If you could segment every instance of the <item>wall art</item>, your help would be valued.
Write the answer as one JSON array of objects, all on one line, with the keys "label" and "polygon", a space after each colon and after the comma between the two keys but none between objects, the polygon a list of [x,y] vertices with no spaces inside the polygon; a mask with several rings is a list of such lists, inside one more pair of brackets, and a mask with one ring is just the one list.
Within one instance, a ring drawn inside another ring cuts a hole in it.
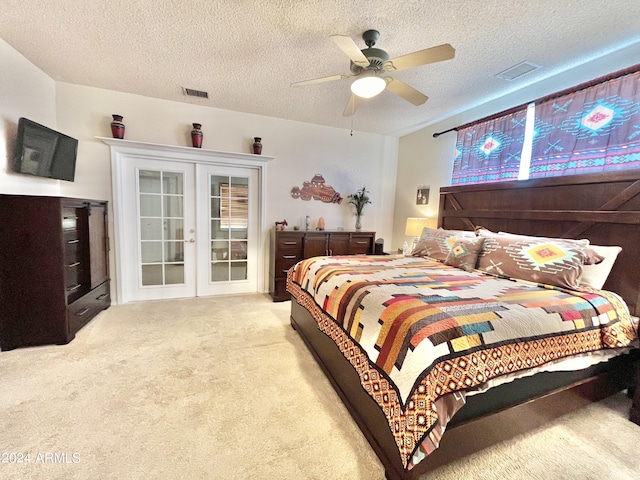
[{"label": "wall art", "polygon": [[416,201],[416,205],[427,205],[429,201],[429,195],[430,187],[428,186],[420,186],[417,188]]},{"label": "wall art", "polygon": [[294,186],[291,191],[291,196],[296,199],[299,198],[305,201],[309,201],[312,199],[321,201],[325,203],[335,203],[339,204],[343,201],[341,195],[332,187],[325,184],[325,180],[321,174],[317,174],[309,181],[304,181],[302,187]]}]

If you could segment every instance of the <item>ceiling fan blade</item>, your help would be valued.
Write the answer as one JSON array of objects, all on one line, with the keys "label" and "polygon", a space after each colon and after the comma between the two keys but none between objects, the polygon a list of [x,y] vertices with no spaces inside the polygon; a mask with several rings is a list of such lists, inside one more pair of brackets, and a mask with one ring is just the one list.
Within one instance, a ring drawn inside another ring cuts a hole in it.
[{"label": "ceiling fan blade", "polygon": [[438,46],[418,51],[392,59],[386,62],[385,63],[385,69],[391,71],[396,70],[400,70],[451,59],[455,57],[455,49],[449,44],[443,44]]},{"label": "ceiling fan blade", "polygon": [[346,117],[354,115],[358,107],[361,100],[361,97],[359,97],[353,94],[351,94],[351,96],[343,112],[343,116]]},{"label": "ceiling fan blade", "polygon": [[355,43],[352,38],[348,36],[338,35],[331,35],[330,37],[334,42],[351,60],[354,64],[361,67],[365,67],[369,66],[370,62]]},{"label": "ceiling fan blade", "polygon": [[413,104],[417,106],[424,104],[428,99],[428,97],[412,87],[396,79],[386,77],[387,85],[387,90],[388,90]]},{"label": "ceiling fan blade", "polygon": [[349,74],[340,74],[324,77],[291,83],[290,86],[299,86],[315,84],[331,81],[339,80],[353,76]]}]

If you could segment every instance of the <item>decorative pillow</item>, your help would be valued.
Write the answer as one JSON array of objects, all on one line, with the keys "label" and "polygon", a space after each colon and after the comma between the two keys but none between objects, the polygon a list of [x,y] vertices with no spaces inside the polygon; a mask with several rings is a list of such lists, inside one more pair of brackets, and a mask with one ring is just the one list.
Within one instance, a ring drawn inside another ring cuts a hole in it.
[{"label": "decorative pillow", "polygon": [[618,246],[608,246],[590,245],[589,248],[592,249],[600,255],[604,257],[603,261],[597,264],[583,266],[582,274],[579,280],[579,284],[592,287],[599,290],[602,289],[613,267],[614,263],[622,248]]},{"label": "decorative pillow", "polygon": [[534,282],[574,289],[579,288],[579,280],[584,264],[596,264],[604,259],[593,250],[575,241],[568,241],[561,239],[505,234],[498,234],[482,228],[478,228],[475,233],[485,238],[484,248],[478,259],[477,268],[488,273],[526,280]]},{"label": "decorative pillow", "polygon": [[457,239],[473,239],[477,237],[473,231],[445,230],[441,228],[436,229],[424,227],[420,238],[416,246],[410,254],[414,256],[427,256],[436,260],[443,262],[446,258],[453,245]]},{"label": "decorative pillow", "polygon": [[468,271],[475,269],[478,257],[483,247],[485,240],[483,237],[477,237],[473,239],[462,239],[458,240],[452,245],[451,249],[444,262],[446,265],[450,265]]}]

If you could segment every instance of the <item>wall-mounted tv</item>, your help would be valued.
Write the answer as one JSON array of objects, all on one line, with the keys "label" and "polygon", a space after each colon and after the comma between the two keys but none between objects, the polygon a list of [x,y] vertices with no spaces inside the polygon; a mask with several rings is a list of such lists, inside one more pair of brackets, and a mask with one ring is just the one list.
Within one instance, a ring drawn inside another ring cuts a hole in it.
[{"label": "wall-mounted tv", "polygon": [[77,152],[78,140],[51,129],[26,118],[19,118],[18,133],[16,143],[14,168],[16,172],[66,181],[74,181]]}]

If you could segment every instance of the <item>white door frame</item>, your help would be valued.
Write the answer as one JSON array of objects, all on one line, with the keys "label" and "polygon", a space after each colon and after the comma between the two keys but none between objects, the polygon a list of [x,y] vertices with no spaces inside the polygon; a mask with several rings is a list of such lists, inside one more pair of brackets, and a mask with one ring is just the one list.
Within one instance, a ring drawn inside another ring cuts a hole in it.
[{"label": "white door frame", "polygon": [[[218,151],[179,146],[174,146],[101,137],[96,137],[100,140],[110,146],[111,154],[114,225],[115,245],[116,283],[116,292],[117,298],[115,303],[120,304],[130,301],[121,281],[124,261],[120,245],[124,245],[128,241],[123,222],[127,206],[122,202],[124,185],[126,184],[124,177],[125,164],[133,159],[147,159],[159,161],[182,162],[196,164],[227,166],[232,166],[255,169],[258,173],[259,199],[258,214],[259,252],[266,252],[265,220],[266,212],[266,165],[273,157],[258,155]],[[265,261],[257,261],[257,292],[264,291]]]}]

